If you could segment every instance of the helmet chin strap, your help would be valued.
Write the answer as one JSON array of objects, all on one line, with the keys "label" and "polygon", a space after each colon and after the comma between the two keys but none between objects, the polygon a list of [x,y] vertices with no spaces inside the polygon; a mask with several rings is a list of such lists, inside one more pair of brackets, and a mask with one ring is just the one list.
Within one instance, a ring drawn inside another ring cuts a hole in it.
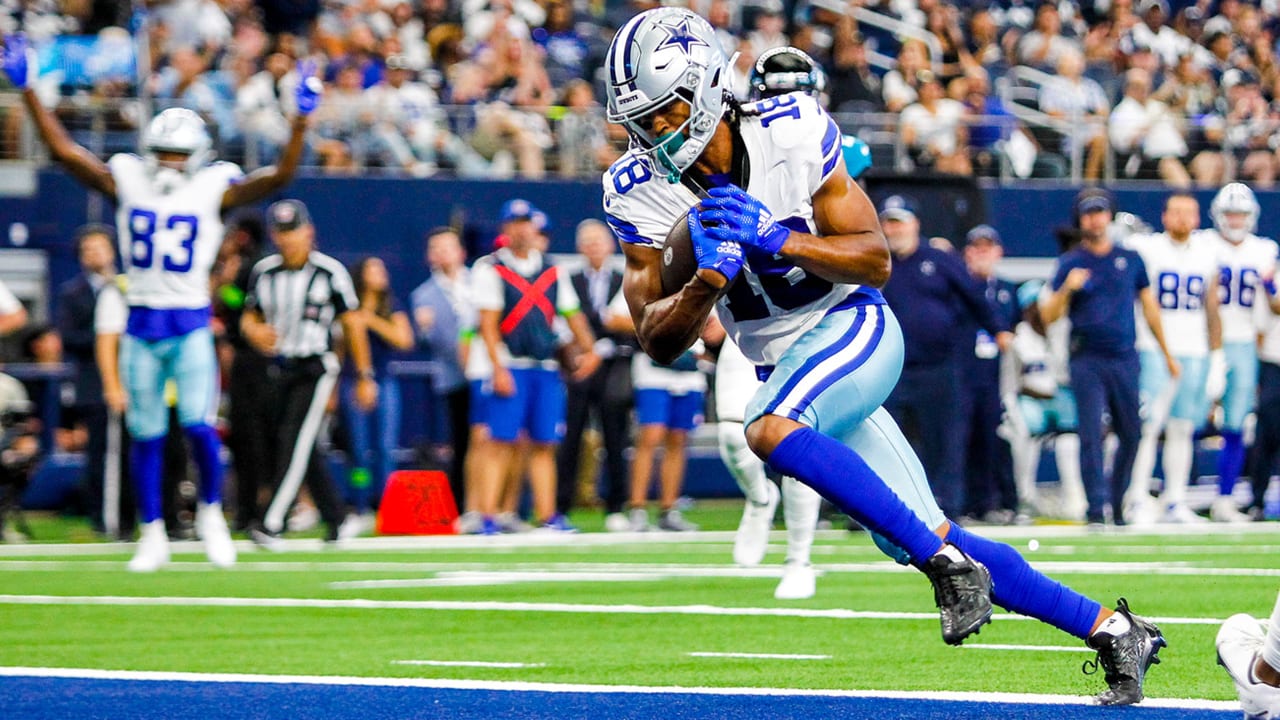
[{"label": "helmet chin strap", "polygon": [[687,138],[682,132],[674,131],[667,131],[658,137],[655,142],[654,156],[665,171],[667,181],[673,184],[678,183],[683,171],[675,164],[671,157],[682,148]]}]

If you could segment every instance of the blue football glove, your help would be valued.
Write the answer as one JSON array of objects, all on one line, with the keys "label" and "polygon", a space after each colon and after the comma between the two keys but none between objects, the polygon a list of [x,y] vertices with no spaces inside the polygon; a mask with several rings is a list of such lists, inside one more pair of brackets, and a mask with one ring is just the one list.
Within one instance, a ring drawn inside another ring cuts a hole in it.
[{"label": "blue football glove", "polygon": [[713,187],[708,193],[709,197],[702,200],[700,207],[704,221],[715,224],[707,230],[717,239],[734,241],[744,246],[757,248],[771,255],[777,254],[791,232],[774,221],[770,212],[764,204],[737,186]]},{"label": "blue football glove", "polygon": [[29,80],[27,56],[27,41],[24,34],[20,33],[4,37],[4,46],[0,62],[6,75],[14,86],[20,89],[24,89],[28,87]]},{"label": "blue football glove", "polygon": [[317,65],[312,61],[305,61],[298,64],[299,81],[295,90],[295,103],[299,114],[305,117],[311,114],[317,107],[324,90],[323,83],[315,74]]},{"label": "blue football glove", "polygon": [[731,282],[736,278],[744,262],[743,249],[737,242],[715,238],[711,234],[712,228],[704,227],[701,216],[703,211],[696,207],[689,211],[687,222],[698,269],[708,269],[719,273]]}]

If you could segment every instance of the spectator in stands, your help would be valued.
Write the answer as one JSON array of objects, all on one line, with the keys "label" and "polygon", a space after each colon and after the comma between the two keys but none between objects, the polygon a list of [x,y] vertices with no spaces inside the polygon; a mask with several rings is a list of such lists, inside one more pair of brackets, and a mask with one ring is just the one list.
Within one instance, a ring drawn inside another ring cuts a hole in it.
[{"label": "spectator in stands", "polygon": [[945,97],[941,81],[929,69],[917,72],[918,102],[903,109],[900,119],[901,137],[916,167],[960,175],[972,175],[968,144],[968,129],[964,122],[966,109],[962,103]]},{"label": "spectator in stands", "polygon": [[591,84],[584,80],[573,80],[564,87],[562,103],[566,111],[556,127],[556,140],[559,153],[559,174],[564,177],[594,176],[611,165],[620,153],[610,141],[600,105],[595,99]]},{"label": "spectator in stands", "polygon": [[190,46],[179,46],[171,52],[169,66],[156,75],[152,81],[155,98],[161,105],[183,107],[196,111],[214,126],[210,129],[223,144],[239,136],[232,105],[213,88],[206,77],[207,59]]},{"label": "spectator in stands", "polygon": [[1202,41],[1205,52],[1197,54],[1197,63],[1209,71],[1215,84],[1221,85],[1225,73],[1234,67],[1243,53],[1237,50],[1229,22],[1217,23],[1213,21],[1223,18],[1216,18],[1206,23]]},{"label": "spectator in stands", "polygon": [[[1051,287],[1053,292],[1040,304],[1041,318],[1046,326],[1065,316],[1071,320],[1070,361],[1071,386],[1077,401],[1080,465],[1088,502],[1087,522],[1099,528],[1106,520],[1106,508],[1110,507],[1115,524],[1124,524],[1122,500],[1129,483],[1141,429],[1138,392],[1139,363],[1135,345],[1135,303],[1140,302],[1144,319],[1151,329],[1173,377],[1179,376],[1179,366],[1166,347],[1157,303],[1141,255],[1114,244],[1108,232],[1115,208],[1110,194],[1098,189],[1085,189],[1076,198],[1074,213],[1081,243],[1060,256]],[[1103,415],[1110,417],[1111,427],[1119,441],[1108,482],[1103,476]]]},{"label": "spectator in stands", "polygon": [[1062,23],[1057,4],[1049,0],[1043,0],[1036,8],[1034,28],[1020,38],[1017,51],[1019,62],[1046,70],[1051,70],[1059,65],[1064,55],[1070,52],[1081,52],[1081,46],[1075,41],[1064,36],[1062,32]]},{"label": "spectator in stands", "polygon": [[186,0],[182,2],[168,2],[156,3],[153,9],[155,22],[167,28],[169,41],[173,48],[199,48],[211,54],[228,46],[232,36],[232,25],[226,11],[214,0]]},{"label": "spectator in stands", "polygon": [[1275,135],[1277,124],[1271,115],[1270,108],[1260,92],[1258,77],[1249,71],[1232,68],[1223,75],[1222,86],[1226,94],[1218,98],[1218,112],[1206,125],[1206,134],[1211,140],[1220,138],[1224,148],[1234,161],[1236,177],[1258,188],[1269,188],[1274,185],[1276,176],[1276,160],[1271,142]]},{"label": "spectator in stands", "polygon": [[426,27],[422,18],[415,14],[414,4],[407,0],[397,0],[390,9],[389,18],[391,25],[386,31],[397,39],[399,46],[399,53],[406,58],[410,67],[416,70],[426,69],[431,64],[430,48],[426,41]]},{"label": "spectator in stands", "polygon": [[464,372],[466,350],[462,341],[463,332],[474,326],[474,312],[470,300],[470,270],[465,266],[466,254],[457,232],[447,227],[439,227],[428,232],[426,238],[426,260],[430,270],[430,277],[413,291],[410,299],[413,322],[419,344],[438,365],[439,371],[431,376],[432,388],[437,398],[443,399],[447,411],[452,451],[450,470],[450,485],[459,508],[474,509],[475,499],[467,482],[466,465],[468,461],[471,410],[470,391]]},{"label": "spectator in stands", "polygon": [[895,194],[884,201],[879,217],[894,260],[894,273],[881,291],[901,321],[906,353],[902,378],[884,405],[900,426],[921,460],[935,496],[948,517],[960,518],[965,508],[964,456],[968,433],[961,411],[962,366],[956,360],[973,349],[975,325],[988,331],[1002,348],[1011,338],[958,257],[921,242],[920,223],[911,200]]},{"label": "spectator in stands", "polygon": [[1191,179],[1182,161],[1189,151],[1182,127],[1184,120],[1176,115],[1167,105],[1150,97],[1151,76],[1144,70],[1134,68],[1126,72],[1125,93],[1123,99],[1115,107],[1108,120],[1108,132],[1112,148],[1119,154],[1118,164],[1124,177],[1135,179],[1159,179],[1176,188],[1190,188]]},{"label": "spectator in stands", "polygon": [[400,168],[420,177],[434,174],[436,167],[437,123],[438,105],[435,93],[427,86],[411,79],[414,73],[407,56],[393,55],[387,58],[382,80],[364,92],[364,104],[371,110],[370,155],[384,166]]},{"label": "spectator in stands", "polygon": [[[974,328],[976,339],[971,352],[962,353],[960,360],[964,381],[961,389],[963,425],[968,427],[965,476],[967,484],[965,515],[993,524],[1009,524],[1014,522],[1020,504],[1014,482],[1009,444],[997,434],[1003,410],[1001,399],[1001,351],[994,336],[986,330]],[[967,232],[962,252],[965,265],[1004,328],[1015,328],[1019,320],[1016,285],[996,275],[997,266],[1003,257],[1003,248],[999,232],[992,226],[983,224]]]},{"label": "spectator in stands", "polygon": [[1042,111],[1064,122],[1063,154],[1069,158],[1079,149],[1085,156],[1084,178],[1094,180],[1101,178],[1107,150],[1106,120],[1110,106],[1105,94],[1097,82],[1082,75],[1084,69],[1083,56],[1076,49],[1065,49],[1059,55],[1058,76],[1043,85],[1039,93],[1039,106]]},{"label": "spectator in stands", "polygon": [[571,0],[554,0],[547,5],[547,19],[543,25],[533,30],[532,35],[534,42],[543,50],[546,60],[546,72],[553,87],[562,88],[572,81],[585,79],[589,73],[587,64],[590,52],[588,41],[578,30],[574,17],[574,8]]},{"label": "spectator in stands", "polygon": [[584,265],[569,276],[569,281],[578,298],[580,306],[596,338],[596,351],[602,360],[600,366],[590,377],[569,384],[566,433],[558,455],[557,508],[562,513],[567,513],[577,500],[577,482],[581,463],[593,469],[597,466],[593,458],[583,456],[583,435],[591,415],[596,417],[603,441],[606,529],[612,531],[631,529],[623,511],[628,495],[628,479],[625,452],[630,442],[630,415],[632,403],[632,381],[631,358],[636,348],[634,332],[610,332],[604,326],[610,301],[621,289],[623,273],[614,262],[615,240],[607,225],[593,218],[579,222],[576,233],[577,248]]},{"label": "spectator in stands", "polygon": [[1173,67],[1182,53],[1190,48],[1191,41],[1177,30],[1167,25],[1169,10],[1167,0],[1141,0],[1137,7],[1137,14],[1141,22],[1133,26],[1125,40],[1133,46],[1144,46],[1153,50],[1165,67]]},{"label": "spectator in stands", "polygon": [[750,55],[753,61],[766,51],[778,47],[783,47],[790,44],[790,40],[784,31],[786,26],[783,4],[781,0],[759,0],[753,22],[753,29],[747,33],[745,38],[750,48]]},{"label": "spectator in stands", "polygon": [[973,59],[974,63],[988,69],[989,72],[998,68],[1002,70],[1004,54],[1000,46],[1000,28],[989,8],[978,6],[970,15],[968,25],[968,34],[966,40],[969,54]]},{"label": "spectator in stands", "polygon": [[736,46],[739,40],[740,4],[731,0],[710,0],[705,16],[715,31],[722,48],[727,50]]},{"label": "spectator in stands", "polygon": [[58,288],[56,307],[56,324],[68,361],[73,364],[75,395],[67,421],[84,428],[86,435],[85,472],[82,483],[87,514],[94,531],[101,533],[108,531],[103,517],[110,512],[116,513],[110,532],[117,537],[123,528],[131,536],[134,522],[120,519],[127,507],[118,503],[112,511],[105,510],[103,488],[106,471],[108,415],[96,359],[94,317],[98,293],[115,278],[115,233],[108,225],[90,224],[77,229],[75,245],[82,272]]},{"label": "spectator in stands", "polygon": [[917,78],[920,71],[930,69],[929,49],[922,41],[912,39],[904,42],[898,54],[896,67],[885,74],[883,78],[883,93],[885,108],[890,112],[898,112],[918,99],[917,88]]},{"label": "spectator in stands", "polygon": [[885,108],[880,76],[871,69],[863,36],[854,28],[852,22],[843,22],[836,26],[831,54],[832,62],[828,78],[827,92],[830,110],[837,113],[848,112],[883,112]]},{"label": "spectator in stands", "polygon": [[293,71],[293,60],[283,53],[275,52],[266,57],[262,70],[251,77],[236,90],[235,109],[237,122],[244,136],[248,152],[252,153],[257,165],[266,165],[274,163],[289,136],[290,130],[286,114],[292,114],[292,109],[285,106],[286,102],[292,103],[293,87],[297,81],[297,75]]},{"label": "spectator in stands", "polygon": [[531,35],[530,27],[540,27],[545,22],[546,14],[542,6],[533,0],[463,0],[463,15],[466,19],[464,26],[467,38],[473,43],[481,43],[490,42],[495,31],[504,33],[511,38],[528,39]]},{"label": "spectator in stands", "polygon": [[373,527],[372,511],[378,506],[386,480],[396,468],[395,452],[399,446],[401,418],[401,400],[399,380],[390,372],[390,363],[414,346],[414,334],[407,314],[391,287],[385,264],[378,257],[365,257],[353,267],[351,274],[359,306],[360,321],[353,323],[353,332],[366,332],[372,375],[378,384],[377,405],[370,409],[357,399],[358,379],[352,363],[344,363],[340,394],[344,420],[352,448],[351,469],[346,499],[357,515],[357,521],[343,524],[343,533],[351,537],[371,531]]},{"label": "spectator in stands", "polygon": [[961,18],[957,8],[950,4],[937,4],[927,10],[925,29],[935,37],[942,49],[940,60],[940,76],[944,83],[963,75],[967,67],[973,67],[976,63],[969,51],[961,26]]},{"label": "spectator in stands", "polygon": [[363,93],[361,68],[355,64],[345,63],[336,68],[335,81],[330,85],[326,83],[326,91],[313,114],[313,126],[318,139],[315,148],[321,168],[344,173],[354,171],[358,161],[363,161],[369,144],[368,131],[370,112],[362,104]]}]

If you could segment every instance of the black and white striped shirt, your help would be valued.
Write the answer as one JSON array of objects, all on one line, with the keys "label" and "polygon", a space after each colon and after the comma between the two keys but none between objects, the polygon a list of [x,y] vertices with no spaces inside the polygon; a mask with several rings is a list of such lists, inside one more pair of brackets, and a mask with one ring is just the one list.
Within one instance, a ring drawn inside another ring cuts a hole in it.
[{"label": "black and white striped shirt", "polygon": [[329,256],[312,251],[305,265],[297,269],[285,268],[281,254],[274,254],[262,259],[253,268],[245,304],[246,311],[260,311],[266,321],[277,333],[277,354],[286,358],[301,358],[323,355],[331,350],[331,328],[336,317],[359,306],[351,276],[341,263]]}]

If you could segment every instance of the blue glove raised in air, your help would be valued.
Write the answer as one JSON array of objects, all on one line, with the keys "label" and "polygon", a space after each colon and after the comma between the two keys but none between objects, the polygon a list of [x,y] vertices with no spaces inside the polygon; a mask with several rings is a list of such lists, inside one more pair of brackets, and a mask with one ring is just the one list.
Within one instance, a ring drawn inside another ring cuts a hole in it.
[{"label": "blue glove raised in air", "polygon": [[317,65],[312,61],[305,61],[298,64],[299,81],[295,91],[295,102],[299,114],[305,117],[311,114],[318,105],[324,89],[322,81],[315,74]]},{"label": "blue glove raised in air", "polygon": [[734,280],[741,269],[744,261],[743,250],[737,242],[715,238],[711,234],[713,228],[708,228],[703,225],[700,208],[695,207],[689,211],[687,222],[698,269],[708,269],[720,273],[730,282]]},{"label": "blue glove raised in air", "polygon": [[24,34],[20,33],[4,37],[4,45],[1,63],[5,73],[13,85],[20,89],[24,89],[28,86],[29,78],[27,56],[27,41]]},{"label": "blue glove raised in air", "polygon": [[770,212],[761,201],[734,185],[712,188],[699,206],[703,220],[715,224],[707,230],[717,240],[731,240],[744,246],[755,247],[771,255],[778,254],[791,231],[774,221]]}]

